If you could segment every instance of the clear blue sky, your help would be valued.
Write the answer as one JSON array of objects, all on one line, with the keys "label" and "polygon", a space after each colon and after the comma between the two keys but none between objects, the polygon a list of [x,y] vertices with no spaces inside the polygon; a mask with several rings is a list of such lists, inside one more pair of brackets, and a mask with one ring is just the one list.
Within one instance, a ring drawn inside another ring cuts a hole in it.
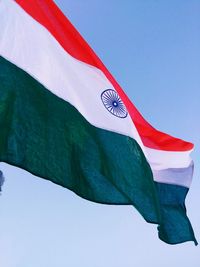
[{"label": "clear blue sky", "polygon": [[[198,240],[200,243],[200,214],[199,210],[200,196],[200,104],[200,34],[200,1],[196,0],[108,0],[57,0],[56,2],[105,63],[138,108],[150,123],[161,130],[194,143],[196,148],[193,154],[193,158],[195,162],[195,170],[193,182],[187,198],[188,213],[194,228]],[[158,240],[156,226],[146,223],[134,208],[130,206],[109,206],[91,203],[80,198],[68,190],[36,177],[22,170],[1,163],[0,167],[4,172],[6,180],[0,200],[0,253],[0,267],[140,267],[150,266],[157,267],[200,267],[200,247],[196,247],[190,242],[174,246],[168,245]]]}]

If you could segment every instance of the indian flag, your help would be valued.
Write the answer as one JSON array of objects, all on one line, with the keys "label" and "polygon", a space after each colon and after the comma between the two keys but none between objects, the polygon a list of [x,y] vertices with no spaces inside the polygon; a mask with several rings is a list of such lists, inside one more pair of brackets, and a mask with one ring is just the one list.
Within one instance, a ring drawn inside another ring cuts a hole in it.
[{"label": "indian flag", "polygon": [[194,145],[161,132],[152,127],[142,116],[98,57],[59,9],[52,0],[0,0],[0,154],[0,161],[22,168],[33,174],[67,188],[84,198],[98,203],[132,205],[137,209],[147,222],[158,224],[159,238],[167,243],[174,244],[189,241],[196,242],[190,222],[186,215],[185,200],[192,179],[193,165],[190,155]]}]

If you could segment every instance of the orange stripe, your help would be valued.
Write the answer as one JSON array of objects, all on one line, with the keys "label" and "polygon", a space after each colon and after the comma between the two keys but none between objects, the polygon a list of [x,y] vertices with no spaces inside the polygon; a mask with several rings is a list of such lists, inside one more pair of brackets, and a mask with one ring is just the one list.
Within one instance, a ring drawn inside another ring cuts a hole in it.
[{"label": "orange stripe", "polygon": [[170,151],[185,151],[193,149],[193,144],[173,137],[167,134],[161,132],[152,127],[142,116],[124,92],[120,86],[102,62],[91,48],[82,37],[79,33],[52,0],[16,0],[17,3],[32,17],[47,29],[67,52],[72,56],[77,59],[100,69],[105,75],[112,84],[117,91],[126,106],[133,121],[145,146],[155,149]]}]

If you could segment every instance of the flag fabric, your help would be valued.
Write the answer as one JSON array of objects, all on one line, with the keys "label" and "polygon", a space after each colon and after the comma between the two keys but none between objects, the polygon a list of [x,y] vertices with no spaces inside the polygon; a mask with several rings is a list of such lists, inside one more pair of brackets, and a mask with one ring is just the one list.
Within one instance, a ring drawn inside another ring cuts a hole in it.
[{"label": "flag fabric", "polygon": [[197,244],[190,222],[186,214],[185,199],[191,183],[193,168],[193,162],[190,156],[194,144],[170,136],[155,129],[145,120],[101,61],[90,47],[59,9],[52,0],[0,0],[0,7],[0,155],[0,161],[22,168],[33,174],[67,188],[84,198],[98,203],[132,205],[138,210],[147,222],[158,224],[158,230],[160,239],[170,244],[193,241]]},{"label": "flag fabric", "polygon": [[2,187],[4,183],[5,179],[3,175],[3,173],[4,172],[0,171],[0,193],[2,191]]}]

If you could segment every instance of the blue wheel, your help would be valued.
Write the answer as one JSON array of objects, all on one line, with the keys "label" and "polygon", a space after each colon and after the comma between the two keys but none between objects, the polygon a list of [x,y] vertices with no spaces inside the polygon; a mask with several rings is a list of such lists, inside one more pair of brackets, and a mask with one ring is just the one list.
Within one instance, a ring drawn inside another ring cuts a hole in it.
[{"label": "blue wheel", "polygon": [[101,98],[103,103],[105,107],[109,112],[115,116],[120,118],[124,118],[127,117],[128,113],[126,108],[124,104],[119,96],[115,90],[111,89],[107,89],[101,94]]}]

